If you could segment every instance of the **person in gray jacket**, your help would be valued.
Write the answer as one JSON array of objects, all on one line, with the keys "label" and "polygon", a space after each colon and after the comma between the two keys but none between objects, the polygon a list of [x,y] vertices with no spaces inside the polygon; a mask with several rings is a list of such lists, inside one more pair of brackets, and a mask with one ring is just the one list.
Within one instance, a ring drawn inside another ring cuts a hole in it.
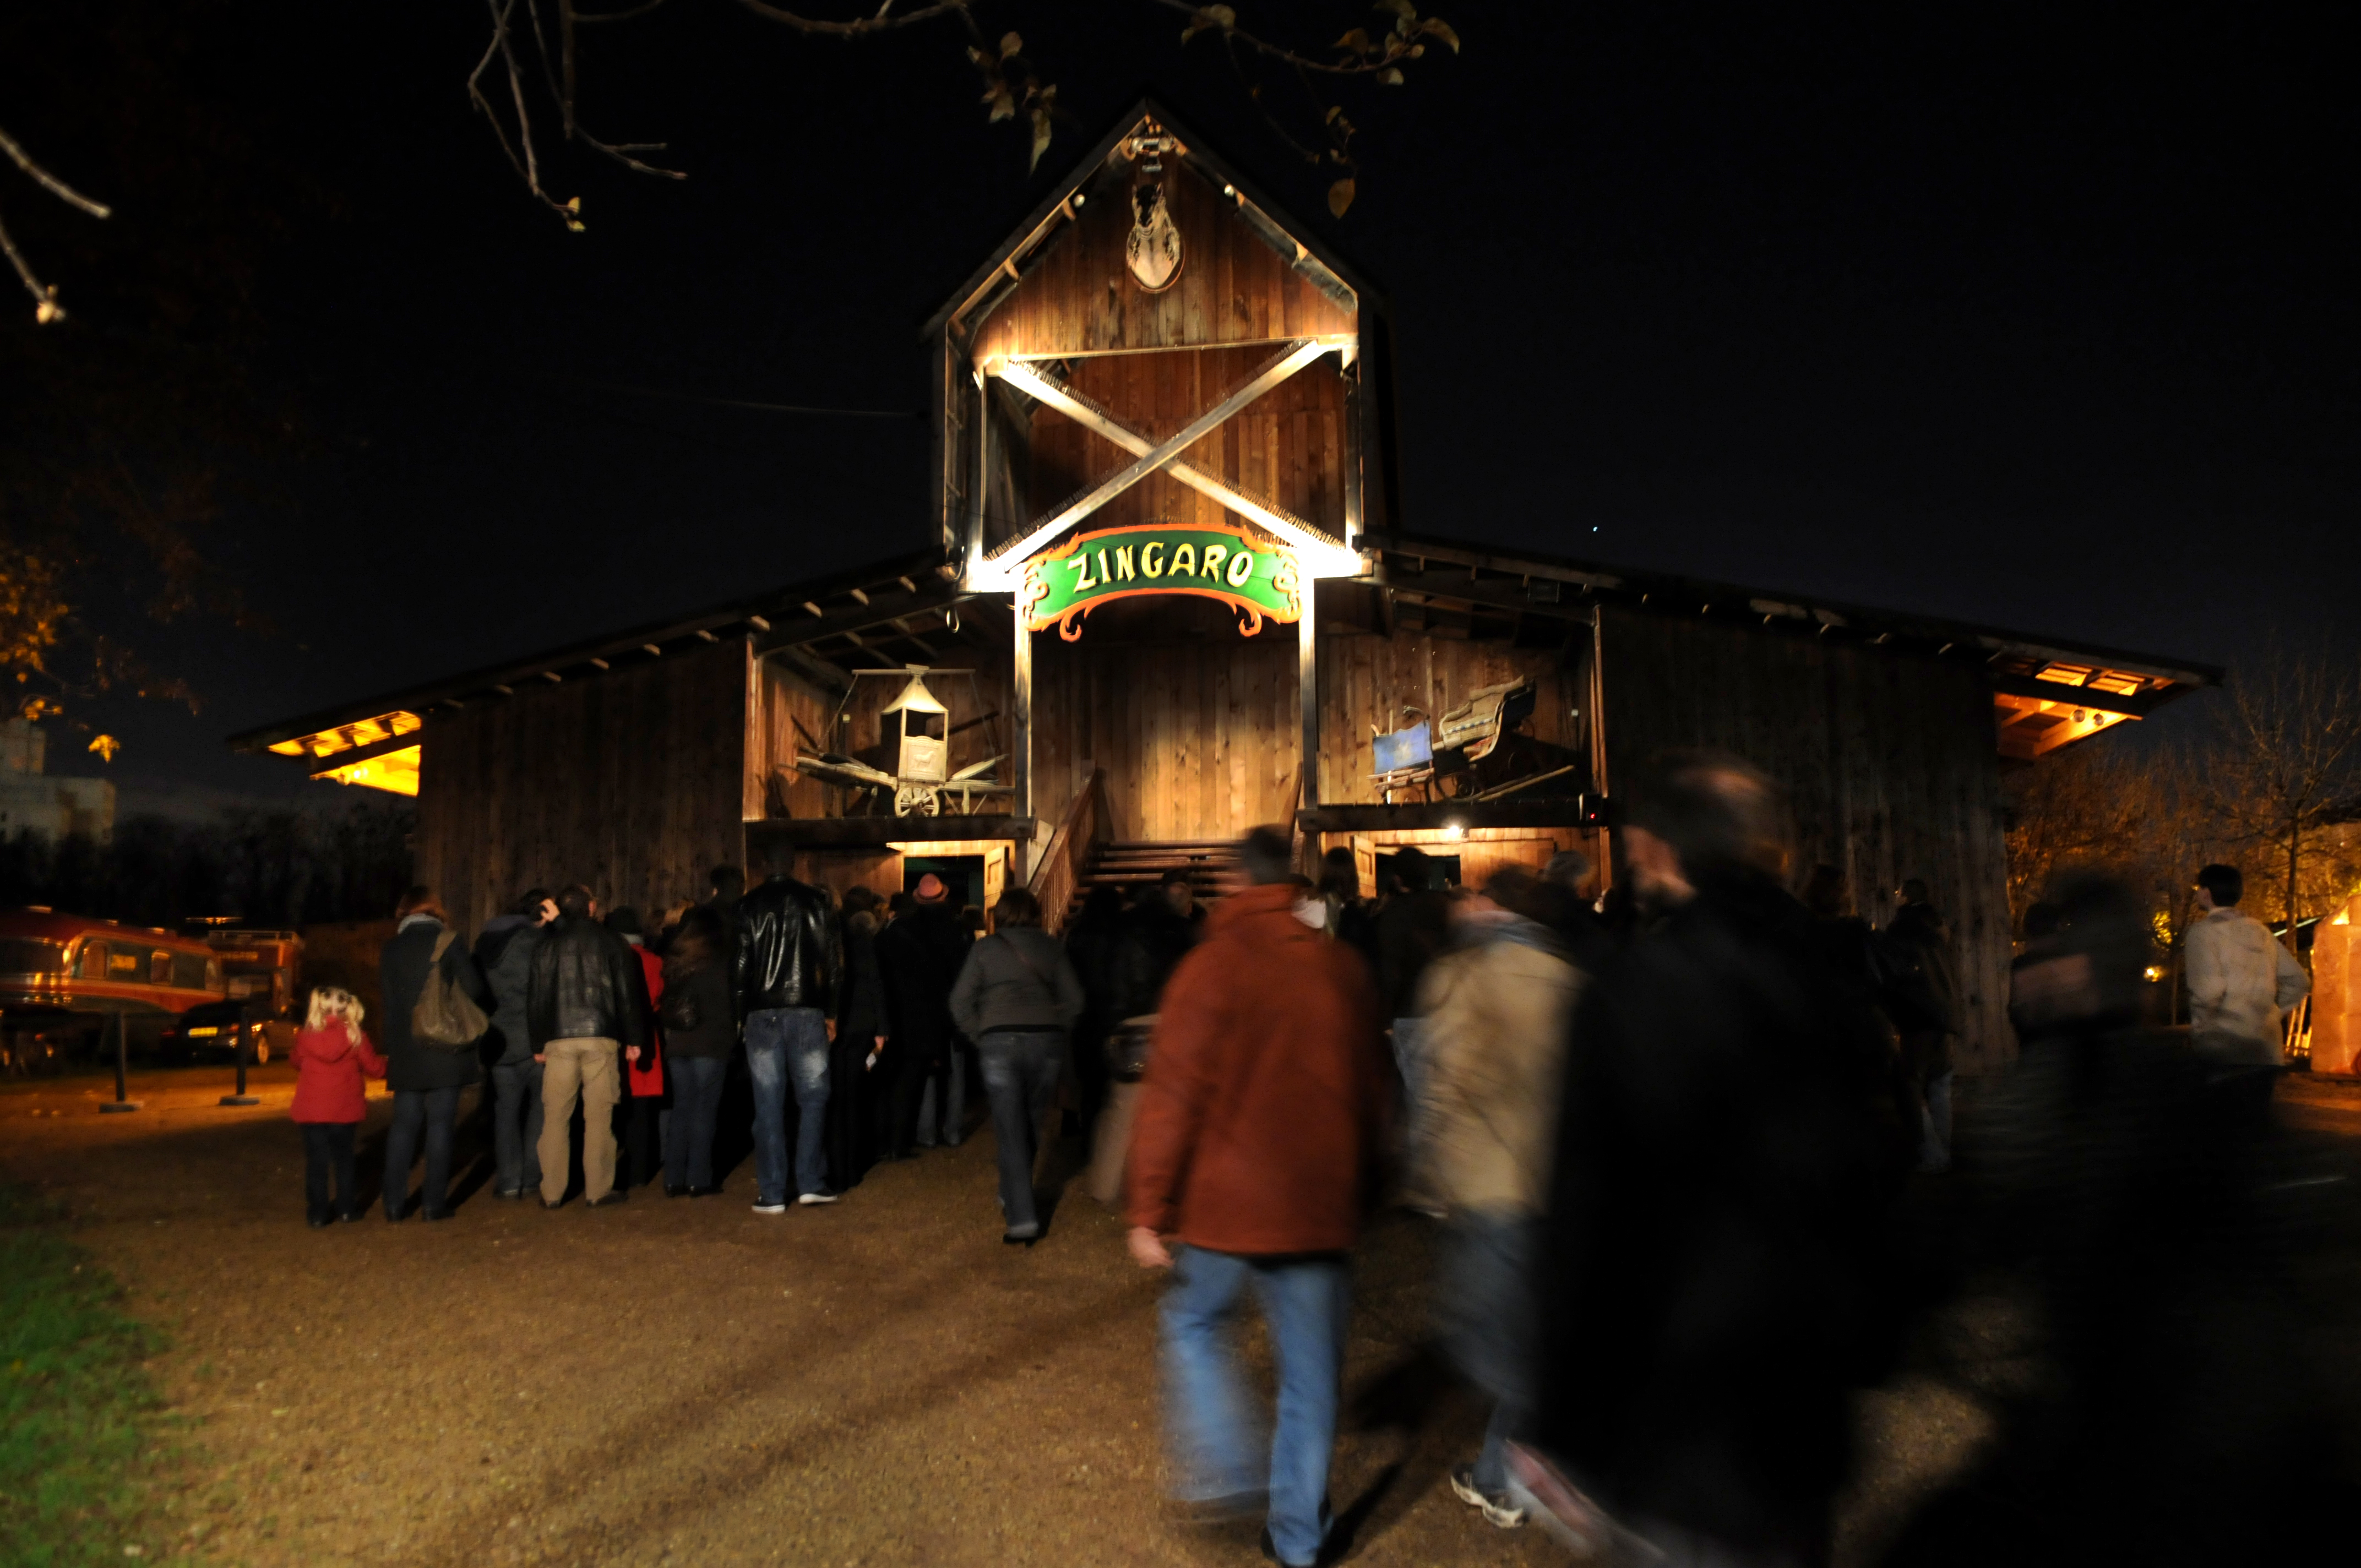
[{"label": "person in gray jacket", "polygon": [[1043,1124],[1056,1091],[1069,1033],[1085,1007],[1084,991],[1061,945],[1041,930],[1039,903],[1022,887],[1005,891],[994,910],[994,933],[974,945],[952,988],[950,1007],[953,1020],[978,1048],[998,1147],[1000,1199],[1005,1219],[1005,1244],[1031,1245],[1041,1234],[1032,1175]]},{"label": "person in gray jacket", "polygon": [[528,1190],[538,1190],[541,1177],[537,1146],[542,1132],[542,1065],[535,1060],[527,1033],[527,989],[533,954],[546,926],[557,916],[554,897],[538,886],[522,895],[513,913],[489,920],[478,939],[474,956],[493,992],[490,1076],[494,1092],[495,1197],[521,1201]]}]

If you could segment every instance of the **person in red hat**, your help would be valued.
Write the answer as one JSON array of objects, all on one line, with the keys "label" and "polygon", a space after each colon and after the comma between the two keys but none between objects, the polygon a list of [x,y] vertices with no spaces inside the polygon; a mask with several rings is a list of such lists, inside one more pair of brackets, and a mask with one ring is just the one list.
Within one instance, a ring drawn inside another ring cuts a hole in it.
[{"label": "person in red hat", "polygon": [[916,1146],[931,1147],[937,1141],[938,1113],[943,1142],[959,1143],[964,1109],[964,1070],[958,1052],[950,1004],[952,988],[967,959],[972,935],[949,900],[946,883],[932,872],[922,875],[914,888],[916,905],[892,921],[878,938],[878,953],[888,1006],[889,1056],[893,1069],[891,1158],[909,1158]]}]

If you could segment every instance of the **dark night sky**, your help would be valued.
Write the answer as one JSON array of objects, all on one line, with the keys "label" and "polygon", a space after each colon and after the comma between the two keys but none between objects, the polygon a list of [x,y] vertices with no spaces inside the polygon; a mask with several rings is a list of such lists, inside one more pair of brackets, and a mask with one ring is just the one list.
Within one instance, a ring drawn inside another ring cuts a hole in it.
[{"label": "dark night sky", "polygon": [[1334,224],[1312,177],[1252,118],[1212,48],[1179,49],[1177,18],[1140,5],[1005,5],[986,19],[1020,29],[1075,120],[1031,180],[1016,133],[983,126],[972,75],[942,33],[851,46],[797,39],[716,0],[675,0],[666,14],[587,43],[588,117],[610,138],[669,137],[691,181],[673,186],[561,154],[552,185],[583,199],[588,233],[570,236],[528,201],[461,91],[483,39],[479,6],[366,8],[366,32],[324,37],[339,8],[242,12],[203,46],[203,89],[264,126],[271,168],[295,170],[275,233],[258,237],[261,377],[300,408],[305,430],[215,545],[291,638],[175,632],[159,641],[209,698],[200,718],[109,705],[126,776],[283,793],[285,773],[222,751],[232,730],[899,550],[921,539],[921,424],[757,413],[601,391],[598,382],[757,400],[918,409],[917,324],[1132,97],[1154,91],[1389,291],[1399,331],[1407,522],[1416,529],[1821,594],[2234,663],[2276,634],[2361,647],[2355,148],[2352,47],[2327,9],[2215,7],[2074,19],[2056,7],[1789,18],[1710,6],[1442,5],[1468,47],[1354,112],[1366,126],[1361,203]]}]

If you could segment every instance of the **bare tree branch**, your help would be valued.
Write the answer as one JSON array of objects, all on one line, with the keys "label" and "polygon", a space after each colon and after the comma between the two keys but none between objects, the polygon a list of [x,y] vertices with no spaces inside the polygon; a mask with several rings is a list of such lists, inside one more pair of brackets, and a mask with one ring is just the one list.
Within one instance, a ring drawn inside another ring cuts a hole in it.
[{"label": "bare tree branch", "polygon": [[651,13],[664,4],[666,0],[648,0],[645,4],[620,12],[595,13],[575,12],[574,18],[577,24],[586,25],[629,21]]},{"label": "bare tree branch", "polygon": [[760,0],[738,0],[744,8],[768,19],[806,33],[847,38],[859,37],[916,26],[945,16],[957,15],[974,31],[969,0],[940,0],[899,16],[890,16],[886,5],[873,16],[845,21],[811,18]]},{"label": "bare tree branch", "polygon": [[42,168],[27,154],[20,145],[4,131],[0,131],[0,147],[21,170],[53,194],[95,218],[105,219],[111,215],[111,208],[82,195]]},{"label": "bare tree branch", "polygon": [[[112,215],[110,207],[80,194],[37,163],[13,137],[0,130],[0,147],[20,170],[57,197],[88,214],[103,220]],[[56,286],[42,283],[4,225],[0,223],[0,253],[4,253],[36,304],[36,321],[44,325],[65,320],[66,313],[58,302]]]}]

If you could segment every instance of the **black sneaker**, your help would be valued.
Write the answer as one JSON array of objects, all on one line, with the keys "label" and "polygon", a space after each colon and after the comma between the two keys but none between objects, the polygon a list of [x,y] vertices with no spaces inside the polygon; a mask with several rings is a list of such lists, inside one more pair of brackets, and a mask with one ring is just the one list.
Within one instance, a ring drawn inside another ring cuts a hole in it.
[{"label": "black sneaker", "polygon": [[808,1206],[832,1204],[838,1201],[842,1194],[832,1189],[824,1187],[816,1190],[800,1194],[796,1201],[798,1205]]},{"label": "black sneaker", "polygon": [[620,1187],[610,1190],[608,1194],[594,1200],[586,1200],[585,1208],[602,1208],[622,1204],[628,1201],[628,1191]]},{"label": "black sneaker", "polygon": [[333,1222],[328,1218],[318,1216],[308,1216],[307,1222],[310,1228],[317,1229],[325,1228]]},{"label": "black sneaker", "polygon": [[664,1189],[665,1196],[669,1198],[679,1198],[690,1195],[690,1190],[685,1186],[666,1183]]}]

